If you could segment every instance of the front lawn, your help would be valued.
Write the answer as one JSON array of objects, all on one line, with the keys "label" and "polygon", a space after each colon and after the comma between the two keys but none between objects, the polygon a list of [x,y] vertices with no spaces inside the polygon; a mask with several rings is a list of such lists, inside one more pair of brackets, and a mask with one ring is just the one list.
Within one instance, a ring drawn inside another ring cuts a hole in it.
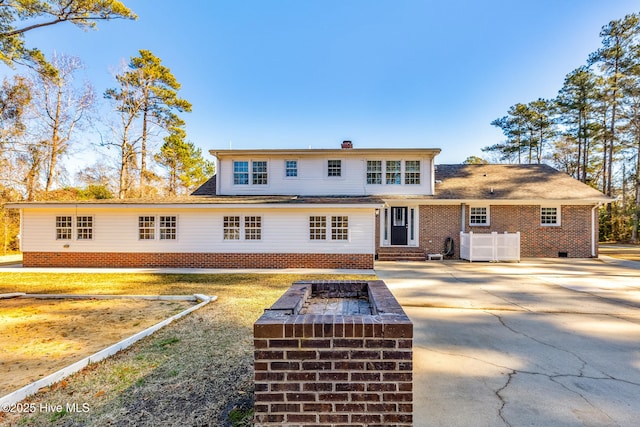
[{"label": "front lawn", "polygon": [[292,282],[299,280],[330,279],[370,279],[371,276],[290,275],[284,274],[226,274],[218,275],[172,274],[100,274],[0,273],[0,293],[20,292],[41,293],[170,295],[201,294],[219,296],[218,300],[172,324],[113,357],[89,367],[27,400],[21,409],[34,410],[27,414],[0,413],[0,425],[111,425],[115,426],[146,425],[250,425],[253,400],[253,366],[252,325],[262,312],[274,302]]}]

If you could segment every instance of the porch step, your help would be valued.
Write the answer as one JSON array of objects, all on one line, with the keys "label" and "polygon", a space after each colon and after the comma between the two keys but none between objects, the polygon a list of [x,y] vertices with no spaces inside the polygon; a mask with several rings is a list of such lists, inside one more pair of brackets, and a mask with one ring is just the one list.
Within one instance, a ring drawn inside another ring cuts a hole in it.
[{"label": "porch step", "polygon": [[378,261],[423,261],[427,258],[422,248],[417,247],[380,247],[378,250]]}]

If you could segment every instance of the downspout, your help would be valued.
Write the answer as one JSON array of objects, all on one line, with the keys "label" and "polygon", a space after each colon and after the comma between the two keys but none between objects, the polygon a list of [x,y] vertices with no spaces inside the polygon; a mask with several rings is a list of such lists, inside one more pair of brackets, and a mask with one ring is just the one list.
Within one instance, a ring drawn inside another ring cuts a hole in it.
[{"label": "downspout", "polygon": [[19,213],[20,213],[19,217],[20,217],[19,237],[18,242],[19,240],[19,250],[22,254],[23,252],[23,239],[24,235],[23,230],[23,222],[24,224],[23,215],[24,209],[20,207]]},{"label": "downspout", "polygon": [[465,225],[466,209],[466,205],[465,203],[461,203],[461,227],[460,229],[463,234],[465,231]]},{"label": "downspout", "polygon": [[596,220],[597,216],[596,211],[599,207],[600,203],[595,204],[592,209],[591,228],[591,257],[594,258],[596,257],[596,245],[598,240],[598,234],[597,236],[598,231],[596,228]]},{"label": "downspout", "polygon": [[221,167],[222,163],[219,157],[216,154],[216,159],[215,166],[214,175],[217,175],[216,182],[216,195],[221,195],[220,189],[221,187],[222,176],[221,171]]}]

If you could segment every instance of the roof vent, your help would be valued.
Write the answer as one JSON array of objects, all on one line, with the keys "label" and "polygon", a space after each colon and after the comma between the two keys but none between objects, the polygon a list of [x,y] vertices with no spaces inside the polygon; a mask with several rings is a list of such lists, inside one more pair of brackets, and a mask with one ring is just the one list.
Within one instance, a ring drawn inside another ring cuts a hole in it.
[{"label": "roof vent", "polygon": [[351,141],[346,140],[342,142],[341,147],[343,149],[352,149],[353,147],[352,141]]}]

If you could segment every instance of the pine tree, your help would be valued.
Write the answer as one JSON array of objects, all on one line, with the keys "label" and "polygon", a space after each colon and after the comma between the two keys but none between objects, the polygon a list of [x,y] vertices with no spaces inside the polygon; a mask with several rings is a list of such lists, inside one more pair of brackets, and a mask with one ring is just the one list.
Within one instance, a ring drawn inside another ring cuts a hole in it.
[{"label": "pine tree", "polygon": [[172,128],[181,126],[182,122],[176,112],[191,112],[191,104],[187,101],[178,97],[177,93],[181,86],[169,68],[163,65],[160,59],[147,50],[139,50],[140,57],[132,57],[129,66],[129,70],[117,77],[118,81],[133,89],[136,97],[135,103],[140,105],[141,127],[140,150],[140,172],[139,183],[140,191],[144,193],[147,185],[149,169],[147,164],[149,136],[151,127],[155,125],[166,132],[170,132]]},{"label": "pine tree", "polygon": [[161,148],[159,153],[155,155],[155,160],[167,170],[167,192],[169,196],[174,196],[190,192],[206,181],[214,172],[214,168],[213,163],[203,159],[201,149],[195,147],[193,143],[185,141],[186,134],[182,128],[178,127],[172,129],[171,133],[165,137],[163,146]]}]

